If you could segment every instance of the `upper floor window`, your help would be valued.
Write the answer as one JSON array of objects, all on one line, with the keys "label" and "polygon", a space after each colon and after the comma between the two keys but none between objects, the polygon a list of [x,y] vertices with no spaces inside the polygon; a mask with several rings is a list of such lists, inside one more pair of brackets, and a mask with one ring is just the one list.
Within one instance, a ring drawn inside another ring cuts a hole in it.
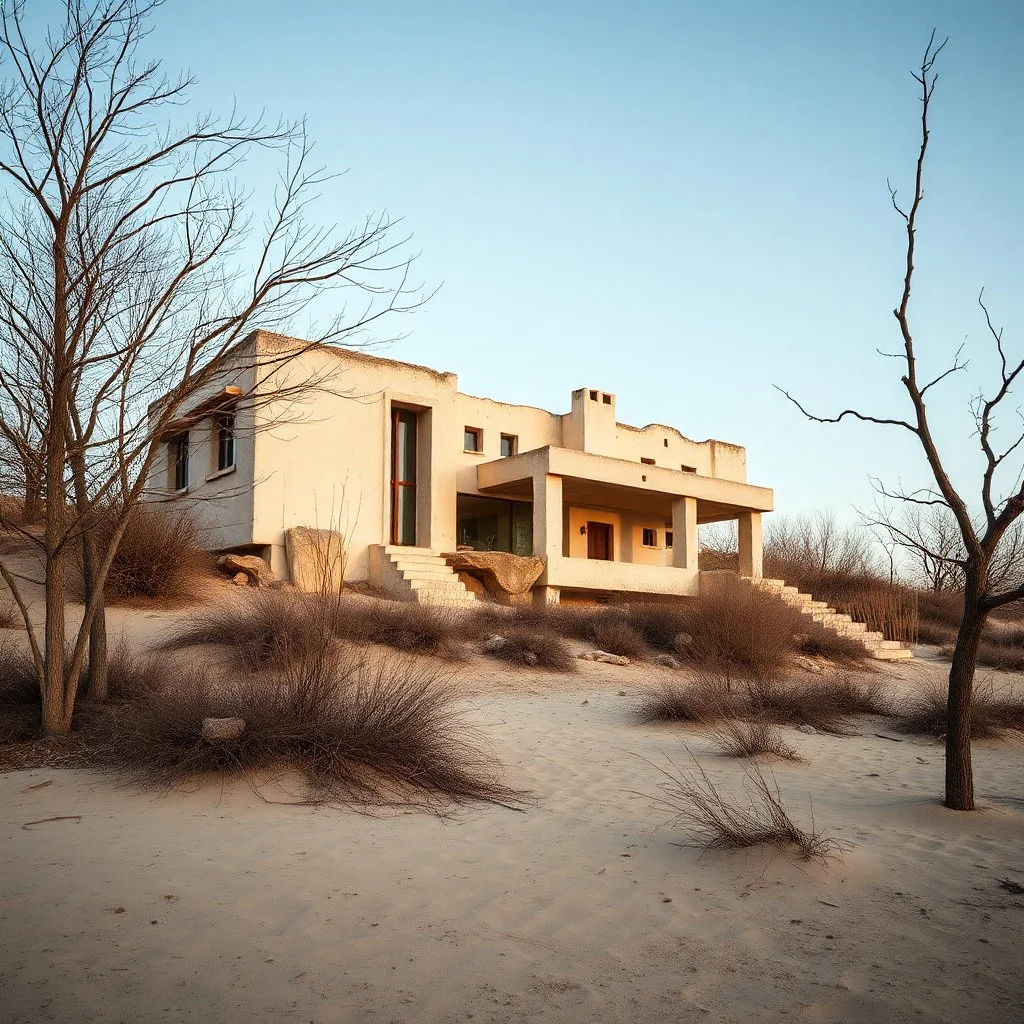
[{"label": "upper floor window", "polygon": [[650,465],[652,466],[656,464],[654,458],[641,457],[640,462],[645,465]]},{"label": "upper floor window", "polygon": [[174,490],[179,491],[187,488],[189,480],[189,434],[185,432],[172,439],[169,444],[170,452],[171,481]]},{"label": "upper floor window", "polygon": [[642,545],[646,547],[657,547],[657,530],[649,528],[643,528],[642,533]]},{"label": "upper floor window", "polygon": [[508,434],[502,434],[500,441],[500,453],[501,457],[508,457],[517,454],[518,448],[518,440],[517,436]]},{"label": "upper floor window", "polygon": [[482,441],[482,429],[468,426],[464,428],[464,452],[482,452],[483,448]]},{"label": "upper floor window", "polygon": [[217,448],[217,470],[221,471],[233,467],[235,463],[235,413],[225,413],[216,418]]},{"label": "upper floor window", "polygon": [[666,548],[673,548],[674,534],[672,530],[667,530],[665,536],[665,544]]}]

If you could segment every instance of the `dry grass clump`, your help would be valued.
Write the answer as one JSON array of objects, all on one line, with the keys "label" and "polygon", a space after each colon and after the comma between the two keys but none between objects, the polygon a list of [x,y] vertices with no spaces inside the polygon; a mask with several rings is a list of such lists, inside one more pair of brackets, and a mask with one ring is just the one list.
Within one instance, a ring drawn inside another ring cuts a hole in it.
[{"label": "dry grass clump", "polygon": [[0,629],[19,629],[24,627],[24,623],[20,612],[15,604],[11,601],[0,602]]},{"label": "dry grass clump", "polygon": [[941,646],[954,641],[959,627],[963,612],[963,599],[961,594],[948,591],[922,591],[917,594],[918,612],[918,643]]},{"label": "dry grass clump", "polygon": [[247,671],[279,668],[314,651],[323,644],[325,618],[317,613],[313,602],[302,596],[279,591],[248,589],[237,595],[236,603],[225,603],[193,615],[160,643],[160,650],[178,650],[195,645],[211,644],[228,648],[239,667]]},{"label": "dry grass clump", "polygon": [[329,597],[315,600],[318,610],[315,619],[326,623],[326,627],[336,638],[358,644],[375,643],[408,653],[429,655],[450,661],[460,661],[465,657],[463,644],[472,632],[458,610],[399,601],[359,602]]},{"label": "dry grass clump", "polygon": [[747,758],[768,755],[794,762],[806,761],[794,748],[787,744],[779,733],[764,722],[744,722],[733,719],[723,719],[714,729],[712,737],[724,755],[739,758]]},{"label": "dry grass clump", "polygon": [[547,631],[515,628],[500,634],[503,644],[495,644],[487,649],[486,654],[514,664],[532,666],[558,672],[574,672],[577,668],[577,660],[563,639]]},{"label": "dry grass clump", "polygon": [[743,849],[766,844],[793,853],[803,860],[815,860],[824,863],[840,854],[840,842],[816,827],[812,817],[809,829],[802,828],[793,821],[785,807],[774,776],[770,784],[757,764],[747,766],[744,798],[734,799],[723,793],[713,784],[703,767],[694,759],[694,770],[683,770],[670,761],[671,769],[657,768],[666,779],[660,785],[661,795],[654,800],[673,813],[669,825],[682,825],[690,835],[693,844],[704,850],[721,849]]},{"label": "dry grass clump", "polygon": [[8,641],[0,645],[0,745],[22,742],[33,738],[39,734],[41,710],[41,694],[33,663],[29,655]]},{"label": "dry grass clump", "polygon": [[691,681],[686,683],[664,680],[648,688],[642,695],[636,718],[642,723],[661,721],[681,721],[704,725],[720,721],[733,716],[739,712],[738,695],[732,692],[728,678],[713,672],[701,672]]},{"label": "dry grass clump", "polygon": [[821,657],[837,663],[848,665],[857,665],[867,660],[868,653],[864,645],[851,636],[841,635],[809,619],[802,627],[802,632],[795,636],[798,651],[805,656]]},{"label": "dry grass clump", "polygon": [[794,646],[794,636],[803,629],[803,617],[782,601],[735,579],[724,577],[715,586],[691,601],[685,611],[686,631],[693,640],[677,649],[679,656],[707,665],[714,665],[727,669],[730,673],[758,679],[773,677],[784,671]]},{"label": "dry grass clump", "polygon": [[745,714],[754,720],[773,724],[810,726],[819,731],[840,735],[849,731],[851,717],[864,714],[890,714],[892,708],[884,687],[876,681],[862,683],[842,673],[830,673],[819,677],[796,680],[765,679],[750,681],[745,690]]},{"label": "dry grass clump", "polygon": [[[132,509],[105,584],[106,600],[112,604],[142,600],[182,602],[195,600],[203,579],[212,572],[212,560],[203,547],[203,529],[196,514],[188,509],[145,503]],[[110,509],[99,513],[92,527],[99,552],[106,553],[116,525],[116,513]]]},{"label": "dry grass clump", "polygon": [[[472,734],[462,719],[451,690],[431,664],[393,655],[373,661],[349,655],[329,643],[290,661],[281,672],[216,682],[201,672],[188,673],[175,685],[111,708],[95,728],[89,757],[92,765],[126,782],[162,790],[212,774],[242,774],[257,788],[268,773],[297,770],[306,782],[305,799],[313,803],[416,804],[431,806],[474,800],[508,804],[522,803],[523,795],[501,784],[498,766],[470,742]],[[202,739],[205,718],[242,718],[246,727],[236,738],[213,741]]]},{"label": "dry grass clump", "polygon": [[638,631],[647,645],[656,650],[674,654],[676,638],[681,634],[690,631],[684,608],[680,602],[658,601],[641,601],[628,606],[629,623]]},{"label": "dry grass clump", "polygon": [[1024,629],[1014,628],[998,630],[990,628],[980,646],[978,654],[978,664],[1005,671],[1024,672]]},{"label": "dry grass clump", "polygon": [[[997,691],[992,682],[975,687],[971,703],[971,738],[976,739],[997,738],[1008,730],[1024,731],[1024,698],[1007,690]],[[939,737],[945,736],[948,727],[947,690],[943,685],[936,683],[915,692],[904,699],[896,710],[894,725],[901,732]]]},{"label": "dry grass clump", "polygon": [[605,617],[593,622],[587,639],[602,651],[636,660],[642,659],[649,651],[643,637],[628,620],[606,613]]}]

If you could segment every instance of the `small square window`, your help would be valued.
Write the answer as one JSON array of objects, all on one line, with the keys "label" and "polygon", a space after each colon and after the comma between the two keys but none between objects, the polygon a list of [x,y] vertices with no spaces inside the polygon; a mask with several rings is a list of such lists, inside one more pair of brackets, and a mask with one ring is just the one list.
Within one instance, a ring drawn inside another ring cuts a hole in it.
[{"label": "small square window", "polygon": [[642,457],[639,461],[643,464],[652,466],[656,464],[654,458],[646,458]]},{"label": "small square window", "polygon": [[673,531],[667,530],[665,536],[665,544],[666,548],[673,548]]},{"label": "small square window", "polygon": [[518,439],[516,435],[502,434],[500,440],[500,457],[508,457],[517,454],[518,448]]},{"label": "small square window", "polygon": [[589,393],[590,400],[594,401],[598,401],[598,392],[592,389]]},{"label": "small square window", "polygon": [[657,532],[655,529],[647,528],[643,528],[642,533],[642,545],[646,547],[657,547]]},{"label": "small square window", "polygon": [[480,452],[483,450],[482,441],[482,432],[479,428],[465,427],[464,432],[464,451],[469,452]]},{"label": "small square window", "polygon": [[612,405],[612,396],[608,394],[603,394],[602,399],[603,403],[607,405]]}]

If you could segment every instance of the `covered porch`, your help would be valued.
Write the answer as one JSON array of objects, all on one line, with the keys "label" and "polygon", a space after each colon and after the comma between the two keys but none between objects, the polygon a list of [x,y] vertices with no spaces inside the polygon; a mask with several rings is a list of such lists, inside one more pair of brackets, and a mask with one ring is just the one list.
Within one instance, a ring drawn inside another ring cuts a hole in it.
[{"label": "covered porch", "polygon": [[770,489],[551,446],[481,464],[477,468],[478,492],[518,503],[531,503],[532,553],[545,559],[546,567],[535,592],[539,600],[556,603],[562,590],[694,596],[698,591],[698,524],[737,520],[741,574],[760,577],[762,555],[761,514],[773,508]]}]

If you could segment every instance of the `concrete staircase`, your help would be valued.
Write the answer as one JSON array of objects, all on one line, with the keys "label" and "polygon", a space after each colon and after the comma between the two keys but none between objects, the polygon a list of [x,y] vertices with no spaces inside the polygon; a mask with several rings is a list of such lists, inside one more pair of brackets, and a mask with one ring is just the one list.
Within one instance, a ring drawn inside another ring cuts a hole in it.
[{"label": "concrete staircase", "polygon": [[381,545],[371,552],[371,581],[395,597],[427,605],[462,608],[476,606],[476,595],[467,590],[454,571],[439,553],[423,548]]},{"label": "concrete staircase", "polygon": [[758,589],[774,595],[812,620],[840,635],[855,639],[863,645],[871,658],[879,660],[905,660],[913,657],[912,652],[896,641],[886,640],[881,633],[868,630],[864,623],[855,621],[849,615],[838,612],[823,601],[815,600],[812,595],[800,592],[796,587],[787,585],[784,580],[760,578],[756,579],[745,578],[747,582]]}]

